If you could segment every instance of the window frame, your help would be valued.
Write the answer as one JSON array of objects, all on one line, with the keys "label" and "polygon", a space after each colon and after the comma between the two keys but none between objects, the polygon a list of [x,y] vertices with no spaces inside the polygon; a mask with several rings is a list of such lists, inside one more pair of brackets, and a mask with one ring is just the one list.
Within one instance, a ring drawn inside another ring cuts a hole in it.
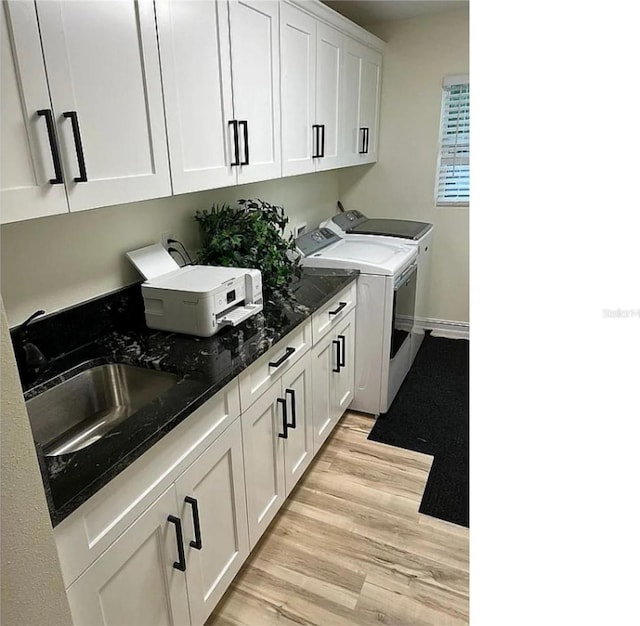
[{"label": "window frame", "polygon": [[[443,208],[450,207],[469,207],[470,203],[470,189],[468,199],[457,199],[447,200],[440,197],[440,182],[442,175],[442,165],[444,142],[444,132],[446,121],[445,116],[450,95],[450,89],[455,86],[462,85],[466,85],[468,89],[468,101],[470,104],[470,83],[468,74],[458,74],[444,77],[442,87],[438,150],[437,165],[435,174],[434,197],[434,206]],[[456,137],[453,145],[454,151],[458,145],[466,147],[467,155],[466,159],[468,168],[470,156],[470,138],[468,133],[467,135],[468,139],[466,143],[457,144],[458,135],[456,130]]]}]

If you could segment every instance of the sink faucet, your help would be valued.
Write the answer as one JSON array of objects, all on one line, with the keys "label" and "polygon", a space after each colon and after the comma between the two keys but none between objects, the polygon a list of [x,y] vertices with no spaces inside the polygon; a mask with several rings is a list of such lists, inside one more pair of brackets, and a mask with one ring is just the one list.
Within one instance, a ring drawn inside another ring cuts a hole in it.
[{"label": "sink faucet", "polygon": [[38,347],[28,340],[27,334],[28,332],[27,327],[35,318],[45,314],[45,310],[38,310],[28,317],[26,321],[19,326],[16,332],[16,336],[19,342],[16,348],[16,359],[23,384],[30,382],[45,368],[48,362],[44,355]]}]

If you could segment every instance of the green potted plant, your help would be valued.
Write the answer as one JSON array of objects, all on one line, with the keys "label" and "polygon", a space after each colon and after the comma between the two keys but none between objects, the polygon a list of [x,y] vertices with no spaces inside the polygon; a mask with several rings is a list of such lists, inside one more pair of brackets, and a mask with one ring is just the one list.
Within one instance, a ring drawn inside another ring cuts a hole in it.
[{"label": "green potted plant", "polygon": [[286,289],[297,272],[299,264],[292,235],[284,238],[284,229],[288,222],[283,207],[271,204],[259,199],[240,199],[235,207],[225,204],[221,206],[214,204],[210,210],[197,211],[195,218],[198,222],[202,240],[202,246],[197,253],[197,264],[218,265],[236,267],[256,268],[262,271],[263,287],[270,291]]}]

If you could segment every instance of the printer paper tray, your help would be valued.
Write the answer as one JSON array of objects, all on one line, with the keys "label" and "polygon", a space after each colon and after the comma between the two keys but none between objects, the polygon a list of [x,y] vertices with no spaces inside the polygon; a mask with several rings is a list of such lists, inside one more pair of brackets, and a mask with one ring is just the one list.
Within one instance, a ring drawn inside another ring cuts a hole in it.
[{"label": "printer paper tray", "polygon": [[232,309],[224,314],[224,317],[218,320],[218,324],[236,326],[263,309],[263,305],[261,304],[248,304],[243,306],[239,306]]}]

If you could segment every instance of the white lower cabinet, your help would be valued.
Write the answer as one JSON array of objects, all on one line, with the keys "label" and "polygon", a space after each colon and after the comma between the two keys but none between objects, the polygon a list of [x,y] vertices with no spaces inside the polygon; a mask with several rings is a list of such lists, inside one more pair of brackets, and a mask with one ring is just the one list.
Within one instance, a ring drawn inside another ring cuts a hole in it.
[{"label": "white lower cabinet", "polygon": [[74,624],[78,626],[180,626],[204,624],[242,565],[354,397],[355,282],[350,284],[256,361],[55,528],[56,541]]},{"label": "white lower cabinet", "polygon": [[317,452],[353,399],[354,381],[355,311],[353,310],[312,348],[313,398],[313,426],[314,454]]},{"label": "white lower cabinet", "polygon": [[190,624],[188,597],[184,574],[172,566],[178,559],[176,540],[177,527],[168,521],[169,515],[176,516],[178,512],[174,488],[172,485],[126,532],[66,591],[75,625],[114,625],[134,624],[138,626],[157,626]]},{"label": "white lower cabinet", "polygon": [[310,353],[308,352],[267,390],[242,416],[242,431],[245,456],[245,469],[251,548],[255,545],[310,462],[313,456],[313,436],[311,422],[311,369]]},{"label": "white lower cabinet", "polygon": [[249,542],[240,420],[238,418],[175,483],[179,509],[179,516],[183,524],[187,584],[192,624],[203,624],[240,568],[249,553]]},{"label": "white lower cabinet", "polygon": [[67,592],[74,623],[80,626],[89,625],[121,626],[126,624],[144,626],[203,624],[249,553],[240,423],[238,418],[70,587]]}]

